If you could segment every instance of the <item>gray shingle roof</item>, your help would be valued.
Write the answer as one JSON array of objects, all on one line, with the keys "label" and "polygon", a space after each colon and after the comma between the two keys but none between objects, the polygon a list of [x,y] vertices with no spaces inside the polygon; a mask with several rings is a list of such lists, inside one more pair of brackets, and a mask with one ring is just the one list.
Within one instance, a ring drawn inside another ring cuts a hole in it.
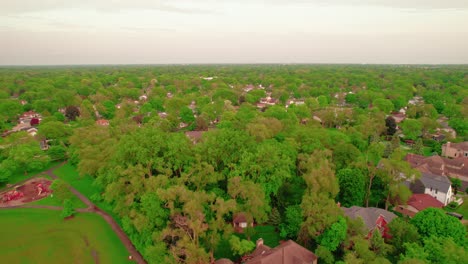
[{"label": "gray shingle roof", "polygon": [[428,173],[423,173],[422,172],[421,177],[418,181],[419,181],[423,184],[425,188],[432,188],[442,192],[447,193],[451,185],[451,184],[450,180],[446,177],[444,176],[440,176]]},{"label": "gray shingle roof", "polygon": [[387,211],[383,209],[372,207],[364,208],[366,207],[351,206],[353,207],[348,208],[342,207],[342,209],[347,216],[353,219],[355,219],[359,217],[361,217],[368,230],[372,230],[376,225],[376,221],[381,214],[389,224],[393,219],[397,217],[396,215],[391,212]]}]

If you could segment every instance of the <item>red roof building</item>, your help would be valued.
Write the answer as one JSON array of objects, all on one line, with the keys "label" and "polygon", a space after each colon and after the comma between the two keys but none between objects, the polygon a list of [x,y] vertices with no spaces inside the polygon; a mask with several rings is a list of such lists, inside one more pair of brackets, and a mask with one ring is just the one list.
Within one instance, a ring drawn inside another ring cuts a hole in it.
[{"label": "red roof building", "polygon": [[401,205],[396,207],[395,210],[410,217],[412,217],[417,213],[428,208],[443,208],[444,204],[435,198],[428,194],[413,194],[410,198],[407,203],[407,205]]}]

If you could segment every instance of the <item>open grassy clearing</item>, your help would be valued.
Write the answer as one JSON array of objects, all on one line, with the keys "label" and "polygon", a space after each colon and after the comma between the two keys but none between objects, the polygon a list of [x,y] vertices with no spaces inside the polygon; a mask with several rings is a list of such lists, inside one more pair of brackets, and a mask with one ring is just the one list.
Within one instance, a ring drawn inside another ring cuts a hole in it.
[{"label": "open grassy clearing", "polygon": [[0,252],[2,263],[121,263],[129,263],[128,257],[129,253],[108,224],[98,215],[90,213],[77,214],[73,219],[65,220],[60,217],[60,211],[21,208],[17,209],[0,210],[0,223],[2,227],[2,238],[0,242]]},{"label": "open grassy clearing", "polygon": [[[59,206],[63,206],[62,202],[60,201],[54,196],[49,195],[49,196],[40,200],[30,203],[28,204],[35,205],[42,205]],[[85,208],[87,207],[78,197],[74,196],[71,199],[71,200],[73,204],[74,208]]]},{"label": "open grassy clearing", "polygon": [[113,212],[112,206],[102,200],[101,194],[103,190],[93,184],[94,179],[89,175],[80,176],[76,168],[67,163],[52,172],[56,175],[61,179],[65,181],[89,199],[97,206],[112,216],[115,221],[121,226],[120,218]]}]

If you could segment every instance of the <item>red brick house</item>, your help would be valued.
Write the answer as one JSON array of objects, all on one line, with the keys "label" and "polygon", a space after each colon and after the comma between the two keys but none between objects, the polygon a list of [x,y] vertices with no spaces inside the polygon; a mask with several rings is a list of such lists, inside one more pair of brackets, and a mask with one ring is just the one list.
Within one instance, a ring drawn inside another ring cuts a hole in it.
[{"label": "red brick house", "polygon": [[371,207],[366,208],[364,207],[353,206],[349,208],[341,207],[345,215],[353,219],[361,218],[363,221],[369,232],[368,233],[367,238],[371,237],[374,230],[378,229],[384,238],[390,238],[389,230],[387,225],[397,216],[391,212],[387,211],[383,209]]}]

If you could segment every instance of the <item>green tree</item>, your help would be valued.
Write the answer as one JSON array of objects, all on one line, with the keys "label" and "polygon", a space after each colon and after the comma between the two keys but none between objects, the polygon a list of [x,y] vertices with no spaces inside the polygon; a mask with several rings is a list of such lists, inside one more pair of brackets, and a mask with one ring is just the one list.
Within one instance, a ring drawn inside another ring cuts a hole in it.
[{"label": "green tree", "polygon": [[416,119],[411,119],[407,118],[401,123],[401,127],[402,131],[406,138],[410,139],[415,140],[422,134],[422,125],[420,121]]},{"label": "green tree", "polygon": [[347,226],[346,221],[343,217],[339,217],[338,221],[334,223],[320,235],[317,239],[318,243],[332,252],[336,251],[339,246],[344,240],[346,238],[347,230]]},{"label": "green tree", "polygon": [[275,207],[273,207],[268,220],[268,224],[272,225],[276,227],[281,223],[281,216],[277,208]]},{"label": "green tree", "polygon": [[62,202],[65,203],[66,200],[70,200],[73,196],[69,188],[70,188],[68,184],[64,181],[59,179],[53,181],[50,187],[53,192],[53,194],[56,198],[57,199]]},{"label": "green tree", "polygon": [[66,218],[72,216],[75,212],[72,201],[69,199],[65,199],[63,202],[63,209],[61,213],[61,217],[64,218]]},{"label": "green tree", "polygon": [[404,252],[406,243],[419,243],[420,237],[417,228],[413,225],[404,219],[400,218],[397,218],[390,222],[388,226],[391,237],[389,242],[395,249],[394,255],[398,255]]},{"label": "green tree", "polygon": [[74,121],[79,115],[80,117],[80,110],[75,106],[67,106],[65,110],[65,116],[66,116],[68,120]]},{"label": "green tree", "polygon": [[315,239],[334,223],[338,221],[338,217],[342,215],[342,211],[336,204],[334,200],[339,191],[339,186],[330,163],[331,153],[328,151],[316,151],[311,155],[301,155],[299,158],[299,168],[307,185],[301,205],[304,219],[300,229],[299,239],[303,242],[308,242],[310,238]]},{"label": "green tree", "polygon": [[345,207],[349,207],[354,205],[358,206],[362,206],[364,201],[365,191],[365,185],[366,185],[364,176],[360,170],[356,169],[351,169],[347,168],[338,171],[337,176],[340,188],[340,191],[338,197],[339,202]]},{"label": "green tree", "polygon": [[255,248],[255,244],[254,242],[242,239],[243,240],[239,239],[239,237],[232,235],[229,240],[229,243],[232,251],[238,256],[242,256],[250,252]]},{"label": "green tree", "polygon": [[466,229],[460,221],[454,217],[447,215],[442,209],[436,208],[428,208],[424,210],[419,212],[411,219],[410,223],[414,225],[418,229],[418,233],[423,237],[428,238],[432,236],[439,237],[452,238],[454,242],[462,246],[465,245],[466,235]]},{"label": "green tree", "polygon": [[412,148],[414,153],[421,155],[423,155],[424,151],[424,147],[423,142],[421,138],[418,138]]},{"label": "green tree", "polygon": [[388,116],[385,120],[385,124],[387,128],[386,133],[387,135],[392,136],[395,134],[397,125],[395,120],[392,116]]},{"label": "green tree", "polygon": [[301,227],[301,225],[303,221],[302,210],[300,206],[298,205],[293,205],[286,208],[284,222],[280,224],[280,236],[283,238],[296,239],[297,236]]},{"label": "green tree", "polygon": [[450,178],[450,179],[452,186],[453,190],[454,188],[454,192],[456,195],[458,191],[462,186],[462,181],[460,179],[456,178]]}]

